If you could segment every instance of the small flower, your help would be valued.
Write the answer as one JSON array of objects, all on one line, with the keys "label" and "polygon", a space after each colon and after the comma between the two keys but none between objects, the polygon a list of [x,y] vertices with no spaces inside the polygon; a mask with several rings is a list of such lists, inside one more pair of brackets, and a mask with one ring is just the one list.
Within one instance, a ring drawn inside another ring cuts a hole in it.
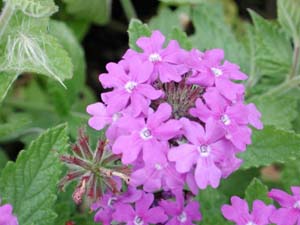
[{"label": "small flower", "polygon": [[220,141],[224,134],[224,130],[220,127],[211,119],[208,120],[205,127],[205,132],[201,125],[195,122],[190,121],[184,118],[180,120],[183,124],[185,132],[184,133],[185,136],[190,143],[182,144],[169,150],[168,156],[169,160],[176,162],[176,168],[178,172],[183,173],[189,172],[194,164],[196,164],[195,175],[195,180],[199,188],[203,189],[207,187],[208,184],[215,188],[219,185],[220,180],[222,173],[220,169],[216,165],[216,163],[225,150],[226,145],[223,145]]},{"label": "small flower", "polygon": [[168,201],[164,200],[160,201],[159,205],[164,208],[165,211],[170,218],[166,225],[191,225],[195,224],[192,222],[197,222],[201,220],[202,218],[201,214],[199,210],[200,206],[198,202],[196,201],[190,201],[185,204],[185,202],[183,192],[177,190],[176,195],[176,201]]},{"label": "small flower", "polygon": [[184,51],[180,47],[178,43],[174,40],[170,41],[167,47],[163,49],[163,45],[165,41],[165,38],[160,31],[153,31],[151,37],[142,37],[137,40],[137,44],[143,51],[143,53],[137,53],[132,51],[128,54],[124,55],[125,59],[130,59],[134,56],[139,56],[142,60],[150,62],[153,64],[152,80],[156,80],[159,76],[160,81],[164,83],[168,82],[173,81],[179,82],[183,73],[187,72],[187,68],[182,64],[178,63],[184,54]]},{"label": "small flower", "polygon": [[162,103],[158,108],[156,112],[149,114],[147,121],[142,118],[136,118],[124,117],[120,119],[118,125],[123,128],[127,128],[129,134],[122,135],[117,139],[113,145],[112,149],[115,154],[122,154],[122,162],[126,164],[136,161],[141,151],[143,154],[143,159],[145,162],[153,157],[153,154],[158,154],[155,156],[159,157],[159,155],[163,154],[164,149],[163,144],[180,133],[181,124],[176,120],[168,120],[171,116],[172,108],[166,103]]},{"label": "small flower", "polygon": [[6,204],[1,206],[0,207],[0,225],[19,225],[17,217],[13,215],[13,209],[12,205],[8,204]]},{"label": "small flower", "polygon": [[299,224],[300,222],[300,187],[292,186],[291,188],[293,195],[289,195],[289,194],[283,191],[277,189],[273,189],[269,192],[268,196],[276,201],[280,204],[281,208],[278,209],[274,211],[270,218],[271,222],[275,223],[278,225],[292,225]]},{"label": "small flower", "polygon": [[236,223],[236,225],[267,225],[271,222],[269,222],[269,218],[272,213],[275,209],[276,208],[272,205],[265,205],[265,203],[259,200],[254,200],[253,205],[252,213],[249,213],[248,205],[246,201],[234,195],[231,199],[231,205],[223,205],[221,209],[223,216],[228,220],[232,221]]},{"label": "small flower", "polygon": [[119,222],[123,222],[129,225],[142,225],[155,224],[162,223],[166,221],[168,217],[166,215],[162,207],[159,206],[155,207],[152,206],[154,199],[154,195],[150,193],[149,194],[143,193],[142,198],[135,202],[135,206],[134,208],[129,204],[120,204],[116,205],[116,209],[112,216],[114,220]]},{"label": "small flower", "polygon": [[128,167],[118,164],[120,157],[111,153],[106,141],[99,140],[96,150],[93,152],[90,147],[88,137],[84,133],[82,129],[79,130],[79,137],[77,143],[72,146],[72,148],[74,155],[62,155],[61,160],[68,165],[70,169],[64,178],[60,182],[59,186],[62,191],[65,186],[74,180],[79,181],[73,194],[73,199],[76,204],[80,204],[84,195],[86,194],[88,198],[94,201],[102,196],[102,193],[106,191],[105,187],[112,191],[114,193],[119,192],[121,179],[129,183],[129,175],[130,171]]}]

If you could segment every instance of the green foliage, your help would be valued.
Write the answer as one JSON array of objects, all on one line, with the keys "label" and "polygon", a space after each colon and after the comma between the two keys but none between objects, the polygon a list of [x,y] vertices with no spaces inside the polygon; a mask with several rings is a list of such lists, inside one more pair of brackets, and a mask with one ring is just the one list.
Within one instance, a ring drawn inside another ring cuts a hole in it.
[{"label": "green foliage", "polygon": [[65,125],[61,125],[45,132],[36,140],[32,142],[28,149],[20,153],[16,162],[14,163],[8,163],[1,175],[0,186],[1,197],[3,201],[11,203],[14,207],[14,211],[18,218],[20,224],[26,225],[30,225],[34,224],[39,225],[52,225],[56,215],[53,209],[54,204],[56,200],[56,188],[61,172],[61,164],[58,156],[66,151],[68,144],[67,129]]},{"label": "green foliage", "polygon": [[0,72],[0,105],[1,103],[5,97],[9,89],[13,83],[17,78],[18,75],[17,75],[14,73]]},{"label": "green foliage", "polygon": [[300,186],[300,181],[299,179],[300,175],[299,158],[297,159],[288,161],[284,166],[284,168],[281,174],[281,181],[286,190],[289,191],[291,186]]},{"label": "green foliage", "polygon": [[1,172],[2,170],[5,166],[8,160],[8,157],[4,151],[0,148],[0,174],[1,176]]},{"label": "green foliage", "polygon": [[214,189],[210,187],[209,187],[204,190],[201,190],[197,197],[197,199],[200,203],[201,204],[201,208],[200,209],[203,217],[201,221],[201,224],[210,225],[214,225],[218,224],[223,225],[227,225],[231,224],[230,222],[226,221],[225,220],[222,215],[220,210],[222,205],[226,203],[228,200],[226,196],[216,189]]},{"label": "green foliage", "polygon": [[248,146],[247,150],[239,155],[244,161],[242,168],[246,169],[252,167],[256,167],[268,165],[272,163],[277,162],[285,163],[291,159],[300,158],[300,153],[299,149],[300,143],[300,136],[291,131],[281,130],[283,129],[278,129],[272,126],[265,126],[263,130],[261,131],[254,130],[252,136],[252,144]]},{"label": "green foliage", "polygon": [[240,65],[242,69],[246,67],[245,65],[247,64],[244,46],[243,46],[238,42],[236,37],[231,28],[225,21],[224,12],[221,3],[209,3],[205,4],[201,4],[193,10],[192,17],[193,22],[195,29],[195,34],[191,38],[192,43],[194,47],[203,50],[214,48],[220,48],[224,49],[226,59],[230,60]]},{"label": "green foliage", "polygon": [[189,4],[197,4],[202,3],[205,1],[203,0],[160,0],[161,2],[172,5],[176,5]]},{"label": "green foliage", "polygon": [[0,22],[0,35],[1,39],[0,44],[1,53],[0,54],[0,72],[5,74],[6,76],[2,77],[0,99],[2,100],[6,94],[8,89],[16,78],[16,74],[18,75],[27,72],[41,74],[54,78],[63,85],[62,80],[71,78],[73,74],[71,61],[67,53],[54,37],[48,34],[47,29],[49,16],[58,10],[57,8],[52,0],[42,1],[31,1],[25,0],[21,1],[11,0],[7,1],[3,10]]},{"label": "green foliage", "polygon": [[283,93],[273,94],[271,95],[267,93],[256,97],[257,98],[250,99],[250,101],[255,103],[257,107],[262,114],[262,120],[265,125],[273,125],[279,128],[292,129],[292,122],[298,117],[298,113],[297,106],[300,92],[296,89],[291,90]]},{"label": "green foliage", "polygon": [[300,6],[300,2],[297,0],[278,0],[277,3],[278,20],[284,30],[292,37],[293,37],[294,41],[300,44],[300,10],[299,12]]},{"label": "green foliage", "polygon": [[111,4],[112,4],[111,0],[87,0],[83,2],[82,0],[63,0],[67,7],[67,12],[72,15],[82,20],[93,22],[100,25],[108,23],[110,19],[111,13]]},{"label": "green foliage", "polygon": [[268,189],[259,179],[255,178],[251,181],[245,192],[245,197],[249,205],[252,205],[253,203],[256,199],[261,200],[267,204],[271,204],[274,202],[269,198],[267,197],[268,191]]},{"label": "green foliage", "polygon": [[257,45],[256,57],[256,61],[262,74],[268,76],[272,76],[272,78],[277,80],[278,83],[283,80],[285,76],[289,73],[292,65],[292,57],[293,53],[291,45],[285,33],[283,33],[279,26],[275,23],[273,23],[264,19],[253,11],[249,11],[251,16],[255,27],[255,33]]},{"label": "green foliage", "polygon": [[137,39],[142,36],[150,36],[151,34],[150,27],[149,29],[148,25],[144,24],[140,21],[136,19],[132,19],[130,22],[128,30],[129,38],[129,46],[130,48],[135,50],[138,51],[140,50],[138,46],[136,44]]}]

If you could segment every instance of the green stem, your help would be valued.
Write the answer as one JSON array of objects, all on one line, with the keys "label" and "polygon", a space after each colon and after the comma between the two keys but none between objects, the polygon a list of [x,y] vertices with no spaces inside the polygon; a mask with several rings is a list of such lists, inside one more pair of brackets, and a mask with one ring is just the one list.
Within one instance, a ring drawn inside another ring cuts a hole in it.
[{"label": "green stem", "polygon": [[264,96],[273,96],[277,94],[284,93],[284,92],[296,87],[300,85],[300,77],[297,77],[293,78],[284,82],[276,87],[273,88],[264,94]]},{"label": "green stem", "polygon": [[0,40],[1,42],[2,35],[3,35],[10,20],[14,12],[14,9],[10,2],[11,1],[7,1],[7,2],[4,7],[0,16]]},{"label": "green stem", "polygon": [[137,14],[136,13],[133,5],[131,1],[132,0],[120,0],[121,4],[123,8],[128,21],[129,21],[133,18],[137,18]]},{"label": "green stem", "polygon": [[299,66],[299,62],[300,58],[299,60],[300,49],[300,45],[299,41],[295,41],[295,46],[293,58],[293,64],[290,76],[288,77],[291,79],[297,75],[298,74]]}]

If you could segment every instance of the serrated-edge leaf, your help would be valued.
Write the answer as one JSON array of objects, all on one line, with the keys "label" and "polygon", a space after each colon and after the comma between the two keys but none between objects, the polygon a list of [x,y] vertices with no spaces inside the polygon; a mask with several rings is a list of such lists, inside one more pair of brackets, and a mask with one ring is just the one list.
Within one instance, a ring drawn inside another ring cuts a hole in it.
[{"label": "serrated-edge leaf", "polygon": [[66,125],[60,125],[56,127],[48,130],[30,144],[27,150],[21,151],[15,163],[9,162],[3,170],[0,179],[0,191],[3,202],[12,204],[14,208],[14,212],[17,216],[20,224],[25,225],[29,225],[33,224],[40,225],[51,225],[56,216],[53,208],[56,197],[56,188],[61,172],[61,164],[59,160],[59,155],[66,150],[68,142],[67,129]]},{"label": "serrated-edge leaf", "polygon": [[243,160],[242,168],[245,169],[253,167],[257,167],[269,165],[276,162],[284,163],[291,159],[300,158],[300,136],[291,131],[276,128],[273,126],[265,126],[263,130],[260,131],[254,130],[252,136],[252,144],[248,146],[247,150],[239,155]]},{"label": "serrated-edge leaf", "polygon": [[142,23],[140,20],[136,19],[131,19],[128,30],[129,38],[129,45],[131,49],[138,51],[140,51],[140,49],[136,44],[137,39],[143,36],[149,36],[151,35],[151,31],[148,25]]},{"label": "serrated-edge leaf", "polygon": [[255,178],[254,178],[248,186],[246,190],[245,191],[245,198],[250,206],[252,205],[255,200],[260,200],[266,203],[267,204],[271,204],[274,202],[267,196],[268,190],[267,186],[262,183],[259,179]]},{"label": "serrated-edge leaf", "polygon": [[266,20],[255,12],[251,10],[249,10],[255,29],[257,48],[256,56],[256,60],[262,72],[266,74],[263,75],[270,75],[273,73],[283,76],[289,73],[292,63],[292,57],[293,51],[290,42],[287,37],[282,31],[276,23],[272,23]]}]

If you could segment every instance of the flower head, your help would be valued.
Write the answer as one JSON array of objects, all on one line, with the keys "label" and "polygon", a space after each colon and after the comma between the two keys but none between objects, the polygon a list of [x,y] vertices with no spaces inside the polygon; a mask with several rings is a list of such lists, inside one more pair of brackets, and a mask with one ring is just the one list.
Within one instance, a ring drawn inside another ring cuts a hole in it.
[{"label": "flower head", "polygon": [[6,204],[1,206],[0,207],[0,225],[19,225],[17,217],[13,215],[13,209],[12,205],[8,204]]},{"label": "flower head", "polygon": [[269,218],[272,213],[275,209],[276,208],[272,205],[265,205],[263,201],[257,200],[253,201],[253,208],[251,213],[249,213],[248,205],[246,201],[234,195],[231,199],[231,205],[223,205],[221,209],[223,216],[228,220],[232,221],[236,223],[236,225],[267,225],[270,223]]},{"label": "flower head", "polygon": [[271,222],[275,223],[278,225],[290,225],[299,224],[300,222],[300,187],[292,186],[291,188],[292,192],[292,195],[289,194],[283,191],[277,189],[273,189],[269,192],[268,196],[276,201],[280,204],[281,208],[278,209],[274,211],[270,218]]},{"label": "flower head", "polygon": [[90,147],[88,138],[80,128],[78,142],[72,146],[72,148],[74,155],[62,155],[61,160],[68,165],[70,169],[64,178],[60,182],[59,187],[63,190],[66,185],[75,180],[77,180],[78,184],[73,194],[73,199],[76,204],[80,204],[84,195],[86,194],[88,198],[94,201],[100,198],[105,191],[105,187],[114,193],[119,192],[122,180],[129,183],[129,173],[130,171],[128,167],[118,164],[119,156],[113,155],[110,151],[106,141],[99,140],[96,150],[93,152]]}]

